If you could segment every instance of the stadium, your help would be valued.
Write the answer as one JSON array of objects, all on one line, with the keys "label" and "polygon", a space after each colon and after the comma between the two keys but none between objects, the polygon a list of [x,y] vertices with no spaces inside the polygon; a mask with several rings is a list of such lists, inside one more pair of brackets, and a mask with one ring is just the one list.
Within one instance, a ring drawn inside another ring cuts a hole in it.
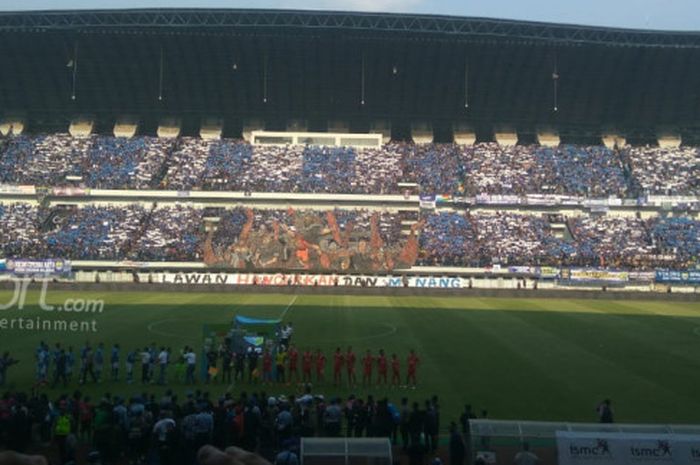
[{"label": "stadium", "polygon": [[[160,9],[0,13],[0,384],[0,465],[31,463],[185,464],[475,464],[696,463],[700,454],[700,319],[700,33],[623,29],[433,15],[260,10]],[[32,462],[3,451],[43,455],[48,461]]]}]

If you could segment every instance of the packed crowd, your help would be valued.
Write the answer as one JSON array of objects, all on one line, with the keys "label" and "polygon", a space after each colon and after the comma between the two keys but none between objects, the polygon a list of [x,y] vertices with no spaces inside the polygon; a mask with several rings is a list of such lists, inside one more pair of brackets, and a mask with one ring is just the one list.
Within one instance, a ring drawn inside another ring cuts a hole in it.
[{"label": "packed crowd", "polygon": [[468,409],[462,414],[463,424],[461,433],[454,421],[450,426],[450,451],[437,450],[441,424],[439,399],[435,395],[421,403],[403,397],[394,402],[385,397],[327,397],[308,386],[302,392],[286,395],[269,395],[263,388],[215,397],[206,390],[190,390],[180,397],[170,389],[163,389],[161,396],[146,392],[129,396],[107,393],[97,400],[77,390],[70,394],[52,395],[44,393],[6,392],[0,401],[0,446],[20,452],[37,449],[37,443],[59,465],[77,464],[78,457],[88,456],[89,463],[128,463],[132,464],[193,465],[197,462],[197,451],[206,444],[222,449],[233,446],[255,453],[277,465],[299,464],[300,439],[312,437],[388,438],[408,456],[412,463],[423,465],[428,458],[443,456],[446,463],[462,464],[468,451],[468,420],[477,417]]},{"label": "packed crowd", "polygon": [[173,140],[150,137],[141,137],[125,138],[100,136],[72,137],[66,134],[56,134],[33,137],[25,136],[12,137],[0,157],[0,182],[16,184],[32,184],[40,186],[54,186],[77,185],[95,188],[142,189],[157,187],[154,183],[161,171],[173,145]]},{"label": "packed crowd", "polygon": [[453,195],[461,195],[464,191],[464,178],[467,173],[468,154],[465,147],[452,144],[429,144],[423,145],[398,144],[394,146],[401,154],[401,166],[403,174],[402,182],[413,182],[420,186],[421,193],[440,195],[444,194]]},{"label": "packed crowd", "polygon": [[549,194],[572,195],[594,197],[606,197],[610,195],[625,197],[628,193],[627,184],[619,157],[614,151],[602,147],[594,146],[588,147],[582,146],[562,145],[556,148],[549,148],[533,146],[501,146],[495,143],[476,145],[468,149],[467,188],[469,194],[502,194],[506,195]]},{"label": "packed crowd", "polygon": [[564,258],[575,254],[576,249],[574,245],[556,237],[553,233],[549,221],[545,217],[504,212],[471,214],[445,213],[430,216],[420,238],[422,253],[420,263],[424,265],[475,266],[488,266],[496,263],[510,265],[528,264],[533,265],[547,265],[560,264]]},{"label": "packed crowd", "polygon": [[639,194],[680,195],[700,195],[700,151],[694,147],[685,147],[669,149],[652,147],[626,147],[622,153],[622,157],[628,165],[630,170],[634,175],[634,184]]},{"label": "packed crowd", "polygon": [[125,207],[119,207],[89,206],[62,211],[60,216],[56,219],[56,229],[50,229],[43,234],[42,241],[37,243],[43,246],[43,250],[35,252],[35,256],[58,257],[76,259],[120,260],[128,253],[127,245],[134,236],[139,233],[146,213],[142,206],[133,205]]},{"label": "packed crowd", "polygon": [[129,258],[147,261],[196,261],[201,260],[201,247],[203,235],[203,210],[191,207],[176,205],[178,206],[153,209],[148,217],[142,234],[135,243]]},{"label": "packed crowd", "polygon": [[643,266],[647,256],[654,254],[654,250],[649,233],[642,220],[636,218],[622,217],[598,216],[600,217],[580,217],[569,222],[569,226],[575,239],[581,260],[585,263],[596,266],[623,267],[628,266],[639,267]]},{"label": "packed crowd", "polygon": [[661,254],[677,257],[678,262],[675,266],[679,269],[683,269],[690,265],[693,261],[697,262],[700,252],[700,222],[689,218],[681,217],[674,217],[657,220],[647,220],[647,228],[650,232],[652,244]]},{"label": "packed crowd", "polygon": [[7,257],[21,257],[32,256],[36,254],[39,243],[39,237],[37,215],[37,208],[28,204],[18,203],[14,204],[0,204],[0,254]]},{"label": "packed crowd", "polygon": [[169,188],[177,190],[191,190],[195,189],[210,190],[248,190],[246,177],[252,177],[250,173],[253,150],[251,145],[236,141],[207,140],[192,138],[183,138],[178,142],[178,146],[172,156],[172,166],[167,175],[166,184]]},{"label": "packed crowd", "polygon": [[[405,223],[403,215],[386,211],[352,210],[270,210],[210,208],[206,210],[189,206],[94,206],[53,210],[49,224],[40,224],[38,208],[24,204],[0,204],[0,249],[5,257],[161,261],[205,261],[208,265],[244,269],[292,269],[372,272],[410,267],[417,264],[426,266],[557,265],[647,268],[666,267],[685,269],[697,263],[700,252],[700,221],[687,217],[655,217],[644,220],[634,217],[595,215],[568,218],[508,212],[428,213]],[[565,229],[555,234],[552,228],[553,221]]]},{"label": "packed crowd", "polygon": [[173,146],[173,140],[153,137],[142,137],[128,138],[96,136],[93,143],[87,153],[87,157],[84,167],[87,186],[98,188],[145,189],[158,187],[155,183]]},{"label": "packed crowd", "polygon": [[371,194],[402,194],[399,183],[416,183],[421,193],[444,195],[501,194],[505,195],[556,194],[595,197],[635,197],[648,194],[698,194],[700,190],[700,154],[696,148],[627,147],[615,151],[601,146],[562,145],[554,149],[532,145],[501,146],[495,143],[482,143],[471,146],[452,144],[415,144],[392,142],[380,148],[365,149],[306,146],[253,146],[240,140],[204,140],[196,138],[161,138],[138,136],[130,139],[104,136],[72,137],[65,134],[34,136],[13,136],[0,145],[0,183],[48,186],[78,185],[91,188],[199,190],[262,192],[293,192]]},{"label": "packed crowd", "polygon": [[189,190],[193,189],[242,191],[362,193],[391,193],[401,176],[397,152],[390,150],[339,148],[325,147],[289,147],[285,146],[255,147],[240,141],[210,141],[184,137],[178,144],[178,148],[173,152],[171,166],[165,183],[168,188],[179,190]]}]

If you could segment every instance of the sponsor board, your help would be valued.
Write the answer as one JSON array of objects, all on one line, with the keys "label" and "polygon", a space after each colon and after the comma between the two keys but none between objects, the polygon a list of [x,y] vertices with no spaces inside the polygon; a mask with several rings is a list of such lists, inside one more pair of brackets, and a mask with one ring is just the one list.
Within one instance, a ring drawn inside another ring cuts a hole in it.
[{"label": "sponsor board", "polygon": [[639,464],[656,465],[687,465],[700,463],[700,435],[672,434],[631,433],[578,432],[558,431],[556,435],[559,465],[608,464],[635,465]]}]

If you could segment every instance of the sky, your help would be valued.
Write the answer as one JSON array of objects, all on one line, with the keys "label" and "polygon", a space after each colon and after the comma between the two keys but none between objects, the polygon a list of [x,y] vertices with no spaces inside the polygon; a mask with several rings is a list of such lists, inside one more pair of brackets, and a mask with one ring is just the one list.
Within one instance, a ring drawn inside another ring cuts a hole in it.
[{"label": "sky", "polygon": [[252,8],[390,12],[485,17],[613,27],[667,30],[700,31],[700,0],[477,0],[263,0],[21,0],[0,0],[0,11],[31,10],[134,8]]}]

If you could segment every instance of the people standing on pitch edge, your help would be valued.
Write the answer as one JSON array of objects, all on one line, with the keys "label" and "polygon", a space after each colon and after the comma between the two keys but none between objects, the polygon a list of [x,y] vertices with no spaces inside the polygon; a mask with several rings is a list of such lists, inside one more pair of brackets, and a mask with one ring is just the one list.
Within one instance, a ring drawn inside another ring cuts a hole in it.
[{"label": "people standing on pitch edge", "polygon": [[196,355],[192,349],[186,346],[184,356],[186,363],[186,384],[194,384],[196,383],[194,374],[196,365]]},{"label": "people standing on pitch edge", "polygon": [[9,352],[6,351],[0,358],[0,386],[5,386],[7,383],[7,371],[9,367],[13,365],[18,363],[18,360],[14,359],[10,356]]},{"label": "people standing on pitch edge", "polygon": [[151,353],[146,346],[141,353],[141,366],[142,370],[141,383],[144,384],[149,384],[150,380],[150,375]]},{"label": "people standing on pitch edge", "polygon": [[449,449],[450,465],[464,465],[466,449],[462,435],[461,435],[455,422],[451,422],[449,430],[450,434],[449,441]]},{"label": "people standing on pitch edge", "polygon": [[529,443],[525,442],[522,446],[522,450],[515,455],[514,460],[514,465],[536,465],[540,463],[539,457],[530,451]]},{"label": "people standing on pitch edge", "polygon": [[119,377],[120,355],[120,348],[119,344],[114,344],[111,350],[110,358],[111,372],[111,377],[113,381],[118,381]]},{"label": "people standing on pitch edge", "polygon": [[464,437],[465,451],[465,455],[467,459],[469,465],[471,462],[471,447],[472,443],[471,432],[471,427],[470,420],[476,419],[476,415],[473,413],[471,404],[466,404],[463,412],[460,418],[460,422],[462,426],[462,433]]},{"label": "people standing on pitch edge", "polygon": [[597,408],[597,412],[599,417],[599,423],[614,423],[614,412],[612,408],[610,399],[605,399],[599,404]]}]

